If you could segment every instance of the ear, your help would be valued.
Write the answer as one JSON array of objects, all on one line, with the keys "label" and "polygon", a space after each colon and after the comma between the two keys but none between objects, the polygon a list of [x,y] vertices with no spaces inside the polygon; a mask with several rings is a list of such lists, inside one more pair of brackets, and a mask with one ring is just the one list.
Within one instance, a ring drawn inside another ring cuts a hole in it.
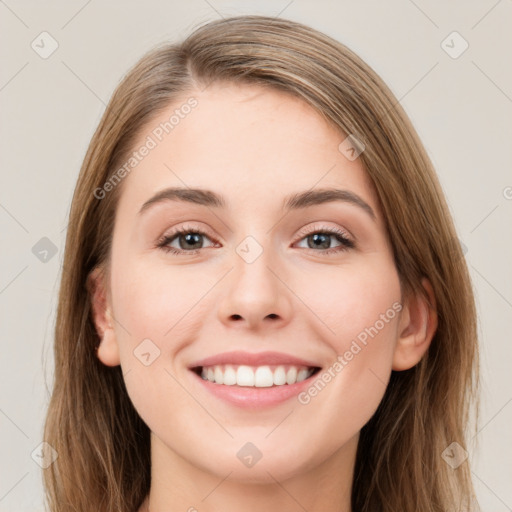
[{"label": "ear", "polygon": [[392,369],[396,371],[400,371],[410,369],[418,363],[426,352],[429,347],[438,325],[438,316],[436,310],[436,303],[433,289],[428,279],[424,278],[421,283],[428,297],[424,297],[421,293],[411,294],[407,299],[401,314],[399,325],[399,335],[394,353]]},{"label": "ear", "polygon": [[87,281],[87,288],[91,302],[93,320],[101,343],[97,349],[97,356],[104,365],[111,366],[116,366],[120,364],[119,349],[114,329],[113,318],[109,302],[103,273],[101,268],[97,267],[89,274]]}]

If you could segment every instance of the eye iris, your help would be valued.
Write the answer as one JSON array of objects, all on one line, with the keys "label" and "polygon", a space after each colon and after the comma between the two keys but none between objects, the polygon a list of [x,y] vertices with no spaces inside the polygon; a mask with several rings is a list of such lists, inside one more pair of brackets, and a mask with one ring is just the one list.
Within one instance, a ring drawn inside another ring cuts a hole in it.
[{"label": "eye iris", "polygon": [[179,240],[179,242],[180,248],[185,249],[191,249],[190,245],[186,246],[181,242],[185,240],[187,244],[198,245],[198,247],[192,247],[193,249],[200,248],[201,244],[199,241],[200,241],[202,235],[198,233],[188,233],[184,235],[180,235]]},{"label": "eye iris", "polygon": [[308,243],[309,247],[311,248],[320,247],[325,248],[329,248],[330,242],[330,235],[319,233],[311,235],[311,236],[307,238],[313,240],[313,245],[312,245]]}]

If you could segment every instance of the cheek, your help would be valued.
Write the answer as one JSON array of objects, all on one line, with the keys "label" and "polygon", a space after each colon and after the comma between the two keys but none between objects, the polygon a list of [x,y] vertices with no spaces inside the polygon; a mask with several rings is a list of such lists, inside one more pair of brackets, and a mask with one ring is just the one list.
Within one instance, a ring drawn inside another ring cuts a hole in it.
[{"label": "cheek", "polygon": [[168,267],[161,265],[153,267],[149,262],[123,266],[119,265],[117,273],[112,275],[113,298],[115,313],[119,321],[126,329],[117,329],[123,341],[127,341],[130,346],[139,343],[146,338],[152,339],[162,351],[167,351],[169,343],[182,337],[188,324],[204,306],[201,300],[214,285],[218,279],[206,272],[198,272],[178,266]]},{"label": "cheek", "polygon": [[[352,340],[358,337],[363,341],[369,329],[374,337],[389,338],[396,332],[389,326],[394,326],[398,317],[397,310],[401,308],[399,302],[401,298],[400,283],[395,267],[391,264],[377,264],[345,267],[332,267],[326,271],[315,274],[314,278],[303,282],[298,280],[295,288],[303,301],[315,314],[325,327],[323,332],[330,333],[330,344],[339,354],[347,350]],[[376,334],[374,327],[380,332]]]},{"label": "cheek", "polygon": [[[119,262],[112,272],[112,297],[116,319],[116,335],[119,346],[122,368],[128,393],[140,416],[149,422],[152,427],[171,424],[174,420],[170,412],[178,410],[190,411],[195,405],[177,382],[182,377],[175,356],[189,341],[203,321],[205,309],[214,307],[206,293],[219,281],[205,272],[198,272],[178,266],[166,267],[162,264],[153,266],[148,262],[139,262],[135,259],[129,262]],[[163,406],[164,403],[172,403],[172,408]]]},{"label": "cheek", "polygon": [[[384,395],[391,371],[392,359],[397,337],[401,297],[399,279],[394,266],[375,266],[367,266],[363,269],[336,269],[326,281],[328,290],[307,293],[308,305],[329,328],[321,330],[325,333],[323,338],[331,347],[332,361],[299,397],[299,401],[311,417],[315,417],[341,435],[358,432],[373,415]],[[336,426],[344,425],[343,431]],[[315,279],[317,285],[322,282]]]}]

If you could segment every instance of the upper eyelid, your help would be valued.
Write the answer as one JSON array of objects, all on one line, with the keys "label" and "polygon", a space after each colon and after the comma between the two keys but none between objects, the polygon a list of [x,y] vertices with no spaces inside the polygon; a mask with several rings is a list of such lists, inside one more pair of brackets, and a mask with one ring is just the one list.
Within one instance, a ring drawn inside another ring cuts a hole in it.
[{"label": "upper eyelid", "polygon": [[302,237],[319,232],[326,232],[335,235],[340,233],[350,240],[355,242],[356,238],[345,228],[338,226],[334,226],[318,225],[319,223],[318,221],[310,228],[301,228],[297,235]]}]

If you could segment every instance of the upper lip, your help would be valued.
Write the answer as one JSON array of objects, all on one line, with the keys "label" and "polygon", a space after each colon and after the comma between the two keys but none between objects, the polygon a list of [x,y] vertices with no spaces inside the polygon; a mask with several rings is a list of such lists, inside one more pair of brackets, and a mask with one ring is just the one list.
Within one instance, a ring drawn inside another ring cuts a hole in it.
[{"label": "upper lip", "polygon": [[198,367],[210,366],[224,364],[256,366],[271,365],[288,365],[312,367],[320,367],[317,363],[296,357],[288,354],[269,351],[257,353],[252,353],[241,351],[232,351],[218,354],[199,360],[189,365],[190,369]]}]

